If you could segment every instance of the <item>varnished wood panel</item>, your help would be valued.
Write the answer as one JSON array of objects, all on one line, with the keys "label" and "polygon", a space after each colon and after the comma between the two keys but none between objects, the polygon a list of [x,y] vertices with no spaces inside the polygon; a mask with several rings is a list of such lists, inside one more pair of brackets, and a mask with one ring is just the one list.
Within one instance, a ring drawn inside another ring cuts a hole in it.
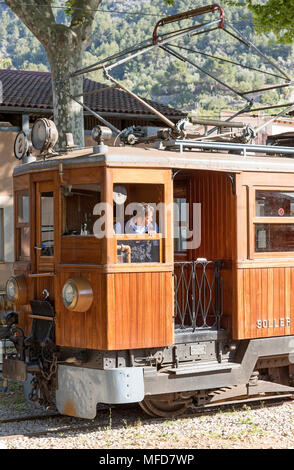
[{"label": "varnished wood panel", "polygon": [[[56,343],[61,346],[66,346],[93,349],[107,349],[107,329],[106,288],[106,275],[99,274],[94,271],[86,271],[76,270],[78,271],[67,272],[61,271],[57,273],[56,287],[55,292],[56,326]],[[93,292],[94,301],[90,309],[86,312],[71,312],[64,306],[61,296],[62,287],[69,278],[83,275],[90,282]]]},{"label": "varnished wood panel", "polygon": [[[23,329],[25,335],[31,334],[31,325],[32,321],[30,320],[28,316],[31,312],[30,304],[23,306],[18,306],[17,311],[20,312],[18,316],[19,319],[18,326]],[[30,270],[30,263],[28,262],[19,261],[14,263],[14,275],[22,275],[26,276],[27,280],[28,292],[28,297],[29,299],[33,298],[34,289],[32,284],[27,277]]]},{"label": "varnished wood panel", "polygon": [[189,251],[190,260],[196,259],[198,257],[204,257],[210,260],[233,260],[236,252],[236,215],[235,202],[236,198],[233,194],[232,184],[228,176],[223,173],[198,171],[200,172],[193,172],[191,179],[191,194],[190,199],[192,203],[201,203],[201,242],[200,247]]},{"label": "varnished wood panel", "polygon": [[[56,313],[56,343],[61,346],[108,350],[123,349],[147,348],[165,346],[173,343],[173,281],[171,272],[156,272],[99,274],[94,271],[59,271],[57,277],[55,297]],[[72,276],[85,276],[91,284],[94,296],[94,301],[89,311],[84,313],[76,312],[71,312],[64,307],[61,298],[61,290],[65,282]]]},{"label": "varnished wood panel", "polygon": [[112,274],[108,275],[109,281],[109,295],[115,299],[111,309],[108,309],[108,314],[111,327],[111,335],[109,338],[109,349],[129,349],[156,347],[169,345],[173,343],[173,327],[172,323],[173,311],[173,281],[171,273],[126,273]]},{"label": "varnished wood panel", "polygon": [[237,308],[237,314],[234,320],[234,324],[233,335],[234,339],[241,339],[258,338],[294,334],[294,267],[275,267],[261,268],[237,269],[237,289],[238,293]]},{"label": "varnished wood panel", "polygon": [[103,242],[94,236],[65,236],[61,238],[61,263],[81,264],[85,264],[94,263],[101,264],[103,260],[102,257],[102,250]]}]

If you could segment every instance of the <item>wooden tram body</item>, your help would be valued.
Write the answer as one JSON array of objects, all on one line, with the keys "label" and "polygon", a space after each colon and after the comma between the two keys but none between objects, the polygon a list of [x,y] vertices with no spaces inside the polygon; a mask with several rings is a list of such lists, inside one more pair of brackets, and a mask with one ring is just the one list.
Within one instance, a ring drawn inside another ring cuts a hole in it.
[{"label": "wooden tram body", "polygon": [[[234,395],[254,394],[258,392],[289,393],[291,387],[294,332],[294,201],[293,166],[291,158],[256,157],[191,151],[182,153],[128,147],[108,149],[106,153],[94,154],[92,148],[18,166],[14,173],[15,229],[15,277],[22,280],[23,293],[15,304],[18,320],[14,339],[18,352],[16,357],[5,357],[4,375],[34,384],[28,398],[48,404],[50,396],[56,392],[56,404],[61,413],[89,418],[95,416],[97,403],[117,403],[140,402],[147,413],[158,415],[178,414],[192,404],[196,406],[212,400],[213,392],[225,387],[224,399]],[[113,196],[114,185],[123,185],[127,190],[127,202],[163,203],[162,225],[164,233],[136,235],[114,234],[115,210]],[[193,204],[198,204],[199,242],[190,249],[182,249],[174,237],[173,200],[182,201],[189,205],[189,228],[193,222]],[[88,307],[77,311],[68,309],[62,299],[63,286],[71,279],[82,279],[88,281],[89,292],[84,295],[93,297]],[[157,256],[147,262],[120,262],[118,247],[130,241],[157,242]],[[98,239],[93,233],[97,216],[96,203],[107,203],[108,210],[103,225],[106,235]],[[87,233],[81,234],[78,229],[87,220]],[[200,265],[201,277],[196,273]]]}]

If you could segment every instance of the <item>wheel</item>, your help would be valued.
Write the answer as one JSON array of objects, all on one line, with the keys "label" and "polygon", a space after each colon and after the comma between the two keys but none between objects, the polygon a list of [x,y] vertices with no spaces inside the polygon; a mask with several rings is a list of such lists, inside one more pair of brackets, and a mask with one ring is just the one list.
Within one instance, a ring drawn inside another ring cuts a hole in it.
[{"label": "wheel", "polygon": [[165,395],[161,395],[150,397],[146,397],[143,401],[139,403],[141,407],[147,414],[151,416],[162,417],[174,417],[182,415],[186,411],[187,407],[191,404],[191,399],[181,400],[175,400],[175,394],[167,394]]}]

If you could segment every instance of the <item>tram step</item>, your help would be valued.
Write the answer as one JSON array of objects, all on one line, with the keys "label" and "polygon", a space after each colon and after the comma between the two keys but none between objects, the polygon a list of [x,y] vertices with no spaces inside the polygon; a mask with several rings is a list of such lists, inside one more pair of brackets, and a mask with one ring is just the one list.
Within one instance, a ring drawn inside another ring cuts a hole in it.
[{"label": "tram step", "polygon": [[182,365],[177,368],[172,368],[164,369],[166,373],[177,375],[188,375],[193,374],[193,375],[209,373],[213,373],[229,371],[238,369],[242,366],[238,363],[228,362],[224,363],[210,362],[205,363],[197,364],[188,364]]}]

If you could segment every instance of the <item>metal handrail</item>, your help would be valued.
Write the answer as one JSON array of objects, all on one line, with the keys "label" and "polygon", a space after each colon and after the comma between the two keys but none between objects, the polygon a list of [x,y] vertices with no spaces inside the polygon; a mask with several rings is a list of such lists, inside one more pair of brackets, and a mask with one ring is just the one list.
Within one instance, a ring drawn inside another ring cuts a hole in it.
[{"label": "metal handrail", "polygon": [[222,261],[209,261],[203,258],[198,258],[197,260],[185,262],[174,262],[175,296],[175,322],[178,327],[182,329],[191,328],[194,330],[200,328],[207,328],[220,329],[220,320],[223,313],[223,281],[221,273],[221,269]]}]

